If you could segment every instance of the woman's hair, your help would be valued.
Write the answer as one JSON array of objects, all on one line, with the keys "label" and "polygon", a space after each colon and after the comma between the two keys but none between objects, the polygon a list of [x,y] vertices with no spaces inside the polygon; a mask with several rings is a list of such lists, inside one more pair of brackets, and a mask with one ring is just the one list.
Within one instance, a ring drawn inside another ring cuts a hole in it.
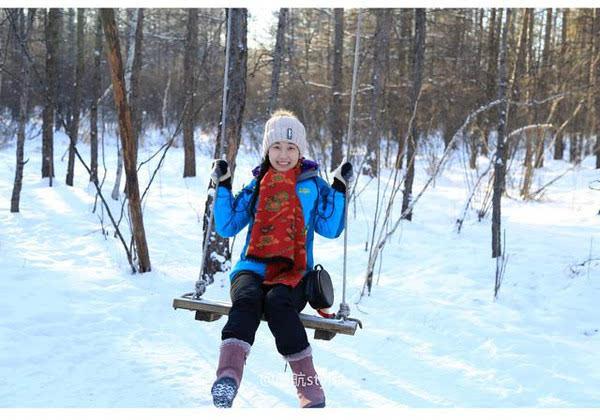
[{"label": "woman's hair", "polygon": [[257,200],[261,182],[271,165],[267,154],[263,159],[260,165],[259,169],[259,173],[256,177],[256,184],[249,203],[248,211],[253,215],[254,213],[254,207]]},{"label": "woman's hair", "polygon": [[279,109],[278,109],[272,113],[271,118],[273,117],[282,116],[286,116],[290,117],[297,118],[297,117],[293,112],[286,109],[281,108]]}]

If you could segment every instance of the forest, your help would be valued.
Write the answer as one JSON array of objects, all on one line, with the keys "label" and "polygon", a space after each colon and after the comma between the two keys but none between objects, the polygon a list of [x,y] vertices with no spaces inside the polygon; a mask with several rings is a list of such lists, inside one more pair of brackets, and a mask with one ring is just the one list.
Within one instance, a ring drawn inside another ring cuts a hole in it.
[{"label": "forest", "polygon": [[[191,290],[210,299],[229,300],[228,276],[244,240],[218,236],[213,223],[215,188],[210,166],[216,158],[228,161],[235,194],[250,181],[253,168],[260,164],[265,123],[276,110],[291,110],[306,127],[308,158],[318,164],[319,175],[331,185],[335,169],[349,160],[355,175],[348,187],[344,239],[315,239],[316,261],[330,272],[343,321],[362,319],[361,330],[313,345],[322,367],[329,407],[399,406],[424,407],[586,407],[599,405],[597,355],[600,348],[597,310],[600,224],[600,8],[283,8],[270,10],[269,28],[261,21],[263,36],[256,36],[258,8],[0,8],[0,271],[6,281],[0,282],[0,377],[10,378],[10,386],[0,386],[0,407],[141,407],[210,406],[209,391],[217,356],[218,322],[195,327],[170,306],[173,298]],[[237,400],[242,407],[289,406],[297,397],[280,386],[285,376],[264,328],[256,345],[263,356],[248,363],[246,384]]]},{"label": "forest", "polygon": [[[460,155],[470,176],[470,189],[483,191],[478,210],[481,218],[493,207],[493,257],[500,256],[500,197],[506,189],[525,200],[537,199],[545,187],[533,185],[535,171],[544,166],[544,159],[566,160],[576,167],[586,156],[595,155],[596,168],[600,168],[600,120],[597,116],[600,105],[600,17],[598,9],[299,9],[280,9],[272,32],[274,44],[247,48],[248,10],[231,8],[231,48],[226,58],[228,12],[220,9],[3,9],[0,24],[0,99],[2,115],[0,146],[17,144],[15,178],[10,210],[18,213],[22,174],[24,169],[23,142],[41,130],[42,167],[37,169],[51,187],[54,179],[54,132],[63,131],[70,139],[66,185],[73,185],[77,148],[90,147],[89,173],[77,174],[98,182],[98,131],[113,130],[124,137],[112,197],[116,200],[124,161],[131,215],[135,233],[144,230],[135,171],[137,152],[149,130],[156,129],[165,134],[165,145],[185,148],[182,177],[196,176],[194,130],[203,130],[215,138],[214,156],[224,153],[234,166],[243,132],[249,147],[259,148],[261,125],[277,107],[294,111],[307,127],[312,156],[332,171],[347,154],[360,168],[360,174],[377,179],[383,167],[397,171],[389,202],[402,187],[402,218],[411,220],[415,160],[419,155],[428,160],[431,174],[435,174],[449,155]],[[140,272],[150,268],[143,234],[135,234]],[[497,157],[493,168],[478,168],[478,156]],[[229,119],[223,143],[220,128],[225,115]],[[227,256],[227,242],[213,245]],[[207,264],[207,273],[219,269],[218,264]],[[215,99],[223,97],[224,85],[229,93],[224,101]],[[227,60],[228,77],[222,77]],[[510,171],[521,166],[518,176]]]}]

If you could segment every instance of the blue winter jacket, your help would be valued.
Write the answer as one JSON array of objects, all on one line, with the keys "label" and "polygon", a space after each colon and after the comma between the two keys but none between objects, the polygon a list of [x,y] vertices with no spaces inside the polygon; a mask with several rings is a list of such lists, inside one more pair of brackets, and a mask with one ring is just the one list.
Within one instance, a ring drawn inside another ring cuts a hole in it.
[{"label": "blue winter jacket", "polygon": [[[302,170],[297,180],[296,189],[303,211],[306,231],[306,239],[307,271],[313,268],[313,241],[315,231],[326,238],[337,238],[344,229],[344,216],[345,194],[334,189],[318,176],[318,165],[310,161],[302,160]],[[254,211],[250,211],[249,206],[254,189],[258,187],[256,177],[234,197],[230,189],[218,186],[214,213],[215,231],[223,237],[231,237],[240,232],[246,225],[250,224],[243,249],[239,260],[235,265],[230,275],[230,279],[234,279],[235,275],[242,270],[248,270],[256,273],[264,278],[267,264],[246,258],[246,253],[254,220],[258,198],[255,202]]]}]

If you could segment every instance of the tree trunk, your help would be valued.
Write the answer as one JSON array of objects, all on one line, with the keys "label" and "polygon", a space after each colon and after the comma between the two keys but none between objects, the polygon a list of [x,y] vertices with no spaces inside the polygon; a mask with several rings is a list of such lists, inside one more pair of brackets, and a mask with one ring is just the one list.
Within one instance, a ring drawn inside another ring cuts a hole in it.
[{"label": "tree trunk", "polygon": [[[127,55],[124,72],[125,87],[132,120],[132,137],[135,148],[135,157],[137,162],[137,139],[138,117],[137,100],[139,88],[139,71],[141,68],[141,56],[142,34],[143,23],[139,19],[143,20],[143,9],[137,9],[137,13],[132,9],[127,9],[127,15],[129,30],[126,37],[126,55]],[[119,187],[121,183],[121,179],[123,167],[123,152],[119,147],[118,152],[117,170],[113,190],[111,197],[115,200],[119,200]],[[127,182],[126,180],[124,192],[127,193]],[[140,47],[137,51],[135,47]]]},{"label": "tree trunk", "polygon": [[[241,138],[241,131],[246,98],[247,48],[247,9],[234,9],[227,9],[227,14],[231,13],[229,68],[223,94],[227,94],[226,101],[225,140],[221,135],[221,129],[218,133],[214,155],[215,158],[221,158],[220,153],[222,149],[228,162],[233,176],[235,169],[235,162]],[[209,241],[205,258],[203,271],[201,274],[208,284],[212,283],[217,272],[223,272],[229,268],[231,257],[228,238],[222,238],[214,230],[214,224],[210,234],[207,230],[209,221],[206,216],[212,217],[211,212],[213,196],[208,193],[205,208],[203,246],[205,241]],[[221,126],[225,116],[221,112],[220,121]]]},{"label": "tree trunk", "polygon": [[[562,34],[561,38],[560,61],[561,66],[560,67],[561,79],[564,79],[563,73],[565,70],[565,66],[568,60],[566,56],[567,52],[568,38],[569,8],[564,8],[562,12]],[[555,141],[554,148],[554,160],[562,160],[564,157],[564,143],[562,131],[557,137]],[[565,107],[562,102],[559,105],[561,111],[565,111]],[[559,115],[561,115],[565,112],[559,112]]]},{"label": "tree trunk", "polygon": [[196,105],[194,99],[196,88],[195,78],[194,74],[197,68],[198,46],[198,9],[188,9],[187,32],[185,48],[184,67],[184,86],[183,90],[186,94],[186,108],[184,109],[183,126],[184,160],[184,168],[183,177],[196,177],[195,145],[194,141],[195,109]]},{"label": "tree trunk", "polygon": [[15,176],[11,199],[11,213],[18,213],[20,210],[20,195],[22,187],[23,172],[25,163],[24,158],[24,154],[25,132],[26,128],[30,78],[30,66],[29,59],[26,54],[28,47],[28,39],[35,13],[35,9],[28,9],[27,18],[23,9],[15,9],[8,12],[12,15],[10,18],[18,29],[18,33],[15,38],[16,46],[19,50],[20,76],[21,81],[20,85],[19,104],[17,139]]},{"label": "tree trunk", "polygon": [[137,163],[137,158],[139,146],[139,138],[141,133],[142,119],[142,109],[140,93],[140,86],[143,51],[143,37],[144,9],[138,7],[135,29],[134,47],[133,60],[131,70],[131,78],[129,96],[129,102],[131,110],[133,135],[135,148],[135,157]]},{"label": "tree trunk", "polygon": [[[120,200],[119,199],[120,193],[120,188],[123,170],[123,152],[120,143],[117,147],[117,166],[115,179],[115,183],[112,190],[111,194],[111,198],[116,201]],[[119,134],[117,132],[117,138],[119,138]]]},{"label": "tree trunk", "polygon": [[70,142],[69,147],[68,163],[66,179],[66,184],[73,187],[74,177],[75,149],[78,138],[79,123],[81,106],[82,88],[84,65],[84,31],[85,9],[79,8],[77,11],[77,40],[76,55],[77,53],[75,76],[75,89],[72,112],[72,116],[69,122],[68,133]]},{"label": "tree trunk", "polygon": [[61,20],[59,9],[51,8],[48,12],[46,17],[45,38],[46,52],[45,73],[46,73],[43,117],[42,140],[42,178],[49,178],[49,185],[52,186],[54,174],[54,161],[53,144],[54,122],[55,103],[56,92],[57,70],[58,36],[58,31]]},{"label": "tree trunk", "polygon": [[343,147],[343,139],[344,131],[343,127],[342,108],[343,76],[343,48],[344,26],[344,9],[336,8],[334,12],[335,27],[334,32],[334,44],[332,76],[332,102],[329,122],[332,144],[331,163],[330,167],[332,171],[339,166],[342,162],[344,154]]},{"label": "tree trunk", "polygon": [[376,30],[374,36],[374,59],[371,81],[373,88],[371,96],[370,121],[367,144],[367,154],[363,168],[363,173],[374,178],[378,176],[381,157],[381,127],[383,119],[381,114],[385,111],[383,98],[385,83],[385,63],[387,54],[389,54],[389,35],[391,24],[391,13],[390,9],[375,9],[376,19]]},{"label": "tree trunk", "polygon": [[[531,185],[533,180],[534,166],[533,159],[535,146],[538,140],[538,129],[524,132],[526,147],[525,156],[523,164],[524,168],[523,181],[521,186],[520,195],[525,199],[529,198]],[[526,62],[527,62],[527,78],[529,82],[526,93],[525,101],[529,103],[535,98],[536,92],[536,80],[535,59],[533,50],[534,28],[534,17],[531,11],[527,22],[528,30]],[[530,110],[527,113],[527,124],[532,125],[537,123],[537,110]]]},{"label": "tree trunk", "polygon": [[[544,46],[542,54],[542,69],[539,75],[538,92],[538,97],[541,98],[546,95],[547,85],[547,79],[551,76],[550,67],[550,51],[552,36],[552,8],[546,8],[546,16],[544,42]],[[546,131],[546,129],[536,130],[537,138],[535,157],[535,168],[543,168]],[[548,109],[545,105],[542,109]]]},{"label": "tree trunk", "polygon": [[98,183],[98,103],[100,99],[101,91],[101,70],[102,38],[102,24],[99,14],[96,18],[95,33],[94,62],[94,66],[92,84],[91,88],[92,92],[92,99],[90,113],[90,153],[91,157],[90,172],[90,182]]},{"label": "tree trunk", "polygon": [[[411,55],[410,41],[412,37],[413,17],[414,13],[412,9],[400,9],[400,16],[401,27],[400,34],[401,39],[398,46],[400,49],[398,54],[399,62],[399,67],[401,71],[401,75],[405,78],[410,74]],[[398,140],[398,149],[395,164],[395,169],[403,169],[403,164],[406,145],[406,137],[405,132],[408,126],[408,121],[412,113],[409,101],[404,98],[405,94],[399,94],[399,101],[400,103],[398,115],[396,115],[393,131]]]},{"label": "tree trunk", "polygon": [[[426,13],[425,9],[415,9],[415,29],[412,80],[411,105],[411,115],[417,106],[422,84],[424,61],[426,30]],[[403,219],[412,220],[412,210],[404,214],[410,206],[412,202],[412,190],[415,173],[415,162],[416,156],[418,135],[419,133],[415,117],[415,120],[412,125],[407,147],[407,172],[404,185],[402,208]]]},{"label": "tree trunk", "polygon": [[128,187],[127,191],[130,217],[131,217],[132,229],[138,262],[138,271],[143,272],[151,271],[151,266],[145,234],[136,167],[135,148],[132,125],[131,112],[127,102],[123,66],[116,23],[113,9],[101,9],[102,22],[106,41],[106,48],[113,87],[113,93],[118,117],[127,183]]},{"label": "tree trunk", "polygon": [[[496,8],[492,8],[490,13],[488,29],[487,50],[487,66],[486,97],[488,103],[494,100],[497,94],[497,76],[498,44],[496,36],[496,30],[497,22],[499,19]],[[489,116],[489,113],[485,113],[484,126],[485,138],[482,150],[482,154],[487,156],[489,152],[490,136],[492,123]]]},{"label": "tree trunk", "polygon": [[285,41],[286,25],[288,14],[288,8],[280,8],[279,13],[276,40],[273,53],[273,63],[271,79],[271,85],[266,115],[267,120],[275,110],[277,105],[282,61],[285,48]]},{"label": "tree trunk", "polygon": [[598,117],[598,112],[600,112],[600,92],[597,91],[600,87],[600,63],[597,61],[600,60],[600,8],[594,8],[594,42],[596,46],[596,56],[592,58],[595,60],[595,68],[593,76],[595,81],[595,88],[596,90],[594,95],[595,103],[593,116],[595,124],[592,128],[596,135],[595,154],[596,160],[595,165],[596,169],[600,169],[600,117]]},{"label": "tree trunk", "polygon": [[[497,147],[494,160],[494,178],[492,204],[492,258],[496,258],[502,256],[501,239],[501,198],[505,188],[505,183],[506,165],[504,147],[506,132],[506,118],[508,111],[508,102],[500,104],[498,115],[498,130]],[[507,8],[506,15],[502,35],[498,67],[498,99],[506,101],[507,97],[507,56],[509,29],[511,22],[511,9]]]},{"label": "tree trunk", "polygon": [[578,166],[581,162],[581,137],[582,137],[580,132],[573,132],[570,137],[570,145],[569,152],[570,162]]},{"label": "tree trunk", "polygon": [[[598,127],[600,126],[599,119],[597,115],[600,110],[599,87],[600,89],[600,66],[598,62],[600,59],[600,20],[598,8],[591,10],[592,15],[590,47],[590,60],[588,80],[588,104],[587,102],[588,116],[587,127],[586,132],[589,133],[590,141],[596,135],[596,143],[590,152],[596,156],[596,168],[600,162],[600,150],[596,150],[600,143],[600,139]],[[587,150],[584,150],[584,158],[588,155]]]}]

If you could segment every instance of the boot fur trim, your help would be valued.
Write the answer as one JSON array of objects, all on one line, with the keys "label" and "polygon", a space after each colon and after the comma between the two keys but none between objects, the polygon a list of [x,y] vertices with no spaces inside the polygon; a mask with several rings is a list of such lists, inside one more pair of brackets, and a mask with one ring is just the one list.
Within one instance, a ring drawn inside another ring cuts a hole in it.
[{"label": "boot fur trim", "polygon": [[312,350],[310,345],[303,350],[297,353],[292,354],[288,355],[284,355],[283,358],[288,362],[298,361],[312,355]]}]

